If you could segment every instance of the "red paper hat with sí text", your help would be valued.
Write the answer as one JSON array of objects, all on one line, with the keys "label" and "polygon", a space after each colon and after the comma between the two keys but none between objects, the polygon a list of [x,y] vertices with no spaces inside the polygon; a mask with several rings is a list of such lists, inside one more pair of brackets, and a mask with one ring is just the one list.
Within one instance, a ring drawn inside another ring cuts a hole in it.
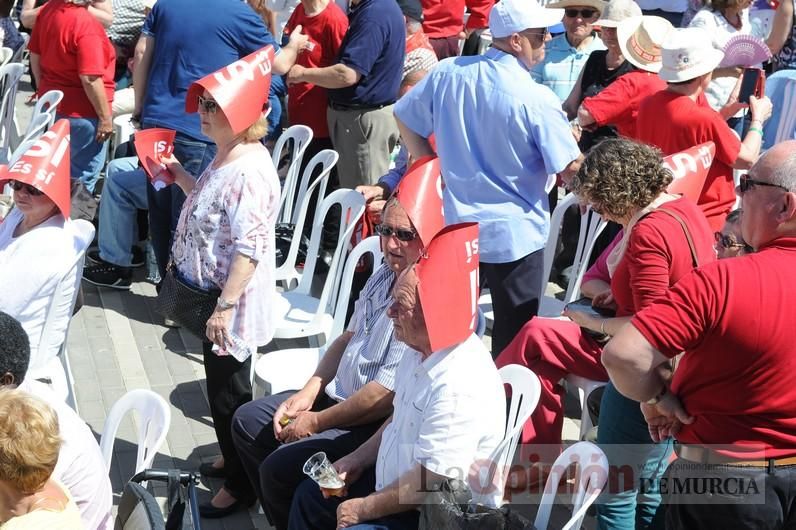
[{"label": "red paper hat with s\u00ed text", "polygon": [[162,128],[153,128],[134,132],[134,143],[137,155],[149,179],[157,190],[175,182],[174,176],[161,161],[163,157],[168,157],[173,153],[176,131]]},{"label": "red paper hat with s\u00ed text", "polygon": [[469,337],[475,331],[477,323],[477,302],[479,295],[479,258],[478,223],[461,223],[443,228],[432,240],[419,259],[414,269],[419,279],[418,291],[431,345],[431,350],[435,352],[460,343]]},{"label": "red paper hat with s\u00ed text", "polygon": [[439,159],[435,156],[428,156],[417,160],[408,170],[396,189],[395,194],[398,201],[407,214],[419,236],[424,246],[428,246],[432,239],[445,225],[442,196],[443,185]]},{"label": "red paper hat with s\u00ed text", "polygon": [[198,98],[206,90],[217,103],[229,122],[235,134],[241,133],[258,120],[266,112],[271,79],[271,71],[275,54],[273,47],[269,45],[193,83],[188,89],[185,105],[186,112],[193,113],[198,111]]},{"label": "red paper hat with s\u00ed text", "polygon": [[12,180],[28,184],[37,189],[53,201],[64,217],[69,218],[71,201],[70,158],[70,128],[68,120],[60,119],[31,146],[21,157],[17,162],[0,173],[0,186],[4,185],[7,181]]},{"label": "red paper hat with s\u00ed text", "polygon": [[696,203],[701,195],[708,174],[715,156],[715,143],[707,142],[665,157],[663,162],[664,166],[672,172],[674,179],[667,189],[669,193],[683,195]]}]

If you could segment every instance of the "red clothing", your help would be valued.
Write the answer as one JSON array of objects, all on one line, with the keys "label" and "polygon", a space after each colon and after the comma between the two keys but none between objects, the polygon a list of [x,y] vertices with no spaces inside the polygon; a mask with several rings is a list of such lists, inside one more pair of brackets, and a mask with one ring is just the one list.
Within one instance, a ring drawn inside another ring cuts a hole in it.
[{"label": "red clothing", "polygon": [[427,36],[432,39],[448,37],[456,35],[465,28],[463,14],[466,6],[471,12],[465,29],[476,29],[488,27],[488,16],[496,0],[421,0],[423,11],[423,29]]},{"label": "red clothing", "polygon": [[38,82],[38,94],[42,95],[50,90],[61,90],[65,95],[58,108],[58,115],[81,118],[97,118],[97,113],[87,96],[80,79],[80,75],[101,76],[110,110],[115,88],[114,80],[115,54],[113,47],[102,25],[88,12],[87,8],[60,0],[51,0],[42,7],[31,35],[29,46],[30,52],[40,56],[41,78]]},{"label": "red clothing", "polygon": [[[601,347],[576,324],[569,321],[540,318],[534,318],[524,326],[520,332],[495,361],[498,367],[516,363],[526,366],[540,378],[542,389],[539,404],[523,429],[522,442],[538,444],[560,444],[563,418],[563,390],[557,382],[571,374],[599,381],[608,381],[608,376],[600,361]],[[632,315],[666,293],[678,280],[694,268],[690,249],[681,225],[667,213],[654,211],[642,219],[633,227],[625,254],[611,279],[611,288],[618,307],[617,316]],[[685,222],[693,239],[700,265],[714,261],[713,235],[700,209],[689,200],[682,198],[664,204],[663,208],[676,212]]]},{"label": "red clothing", "polygon": [[718,113],[705,104],[700,105],[688,97],[666,90],[652,95],[642,101],[637,117],[637,139],[660,148],[664,155],[669,155],[709,141],[715,142],[716,154],[698,202],[714,231],[721,231],[726,217],[736,200],[732,167],[740,152],[741,142]]},{"label": "red clothing", "polygon": [[640,102],[648,96],[665,89],[667,85],[658,75],[640,70],[635,70],[622,75],[598,94],[594,96],[585,98],[582,103],[585,109],[589,111],[598,126],[611,125],[615,126],[620,135],[630,138],[636,139],[636,123]]},{"label": "red clothing", "polygon": [[[306,34],[314,47],[310,50],[304,50],[298,56],[296,63],[306,68],[327,67],[335,64],[343,38],[348,28],[348,18],[334,1],[330,1],[326,8],[320,13],[312,17],[306,15],[303,4],[299,4],[294,10],[285,27],[284,32],[288,36],[297,25],[302,25],[302,33]],[[328,102],[326,88],[308,83],[301,83],[288,86],[288,116],[291,124],[302,124],[311,128],[315,138],[328,138],[329,134],[326,116]]]},{"label": "red clothing", "polygon": [[745,460],[796,456],[796,385],[792,382],[796,369],[796,343],[793,336],[793,324],[796,320],[796,287],[792,272],[796,266],[796,238],[780,238],[753,254],[719,261],[686,276],[662,299],[637,315],[631,322],[657,350],[670,357],[685,351],[675,373],[672,389],[695,420],[692,425],[684,425],[677,437],[682,443],[701,444],[734,444],[748,447],[749,451],[716,450]]}]

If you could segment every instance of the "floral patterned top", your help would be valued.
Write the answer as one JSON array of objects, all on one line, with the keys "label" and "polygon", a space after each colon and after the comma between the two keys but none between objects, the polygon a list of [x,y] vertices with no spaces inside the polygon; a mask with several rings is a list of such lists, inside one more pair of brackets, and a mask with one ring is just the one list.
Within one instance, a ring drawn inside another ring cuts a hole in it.
[{"label": "floral patterned top", "polygon": [[274,273],[275,267],[275,239],[274,230],[280,195],[279,181],[269,153],[266,148],[248,153],[218,168],[208,167],[199,178],[194,188],[187,197],[181,212],[172,247],[172,260],[182,278],[199,287],[223,289],[235,254],[240,253],[258,262],[253,276],[236,306],[232,310],[230,332],[252,352],[272,339],[275,326],[273,306],[276,298]]}]

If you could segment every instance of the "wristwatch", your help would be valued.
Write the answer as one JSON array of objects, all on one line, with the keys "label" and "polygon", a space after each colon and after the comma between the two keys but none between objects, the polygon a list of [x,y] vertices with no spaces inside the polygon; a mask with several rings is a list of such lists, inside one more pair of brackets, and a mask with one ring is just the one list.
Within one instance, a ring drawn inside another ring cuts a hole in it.
[{"label": "wristwatch", "polygon": [[236,304],[235,302],[231,302],[227,301],[220,297],[219,297],[217,301],[217,307],[223,311],[226,310],[233,308]]},{"label": "wristwatch", "polygon": [[654,397],[649,400],[646,401],[646,404],[651,405],[655,405],[659,403],[668,392],[668,389],[665,383],[661,391]]}]

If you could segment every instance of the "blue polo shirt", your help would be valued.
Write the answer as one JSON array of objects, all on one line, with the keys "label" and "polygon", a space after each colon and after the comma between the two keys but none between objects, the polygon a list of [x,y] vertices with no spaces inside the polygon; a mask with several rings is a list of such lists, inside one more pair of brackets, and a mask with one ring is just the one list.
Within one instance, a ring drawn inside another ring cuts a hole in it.
[{"label": "blue polo shirt", "polygon": [[361,74],[360,82],[350,87],[327,90],[329,101],[343,105],[376,106],[393,103],[397,98],[401,80],[405,50],[406,29],[403,15],[395,0],[361,0],[358,5],[353,6],[349,14],[349,28],[342,42],[338,62],[347,66]]},{"label": "blue polo shirt", "polygon": [[586,48],[579,50],[570,44],[565,33],[552,38],[546,45],[544,61],[533,68],[531,72],[534,80],[550,88],[562,102],[568,98],[586,62],[593,51],[606,49],[601,39],[595,33],[592,40]]},{"label": "blue polo shirt", "polygon": [[549,205],[544,188],[549,174],[558,173],[565,169],[580,153],[558,99],[548,88],[534,82],[523,65],[514,57],[492,47],[485,55],[444,60],[417,85],[396,103],[395,114],[408,127],[425,138],[434,133],[444,181],[443,203],[447,223],[479,222],[479,260],[488,263],[504,263],[517,260],[545,246],[549,230]]},{"label": "blue polo shirt", "polygon": [[257,14],[242,0],[203,0],[199,3],[194,0],[158,0],[144,24],[142,33],[154,38],[154,46],[145,99],[142,111],[142,123],[144,127],[165,127],[205,142],[212,142],[201,131],[198,113],[185,113],[185,99],[188,88],[195,81],[269,44],[279,51],[278,45]]}]

